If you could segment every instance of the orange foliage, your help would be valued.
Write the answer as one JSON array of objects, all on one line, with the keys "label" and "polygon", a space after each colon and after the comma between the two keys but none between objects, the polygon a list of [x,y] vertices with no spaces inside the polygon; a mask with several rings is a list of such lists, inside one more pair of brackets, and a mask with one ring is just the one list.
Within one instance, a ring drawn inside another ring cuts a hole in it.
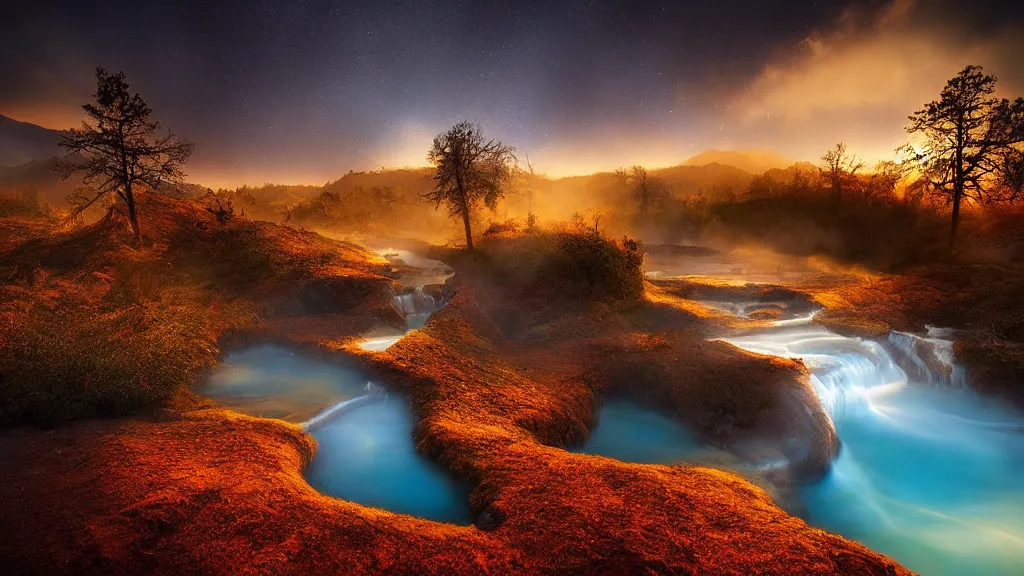
[{"label": "orange foliage", "polygon": [[[378,510],[319,495],[300,476],[315,450],[311,438],[292,425],[209,408],[155,418],[84,421],[42,433],[23,428],[0,436],[0,561],[6,568],[98,573],[382,573],[409,574],[547,573],[830,574],[892,576],[910,572],[856,543],[811,527],[776,506],[766,492],[734,474],[691,466],[638,465],[564,451],[563,446],[583,441],[594,424],[595,409],[604,394],[626,394],[639,401],[658,402],[708,440],[728,445],[756,432],[773,439],[789,425],[813,445],[809,469],[835,449],[834,437],[820,427],[820,410],[807,395],[806,373],[799,363],[757,356],[702,338],[715,330],[728,330],[663,291],[659,297],[585,298],[572,307],[553,305],[540,315],[524,309],[544,302],[514,300],[474,265],[460,270],[452,303],[383,354],[358,351],[347,335],[378,307],[379,291],[354,292],[335,322],[291,313],[303,292],[289,282],[322,280],[314,239],[283,231],[290,244],[269,256],[272,272],[249,286],[213,261],[191,297],[209,296],[210,282],[221,288],[206,306],[218,311],[235,301],[253,306],[255,318],[233,337],[275,339],[314,349],[327,358],[356,353],[366,368],[409,398],[417,419],[418,448],[476,486],[470,499],[478,526],[456,527]],[[385,282],[369,266],[344,264],[345,273],[374,285]],[[114,264],[81,271],[83,285],[93,270],[118,278]],[[170,261],[205,262],[197,251],[186,251]],[[516,314],[525,319],[511,332],[500,320]],[[155,279],[162,295],[174,273]],[[43,252],[49,270],[61,270],[57,263]],[[167,241],[170,253],[184,243]],[[94,254],[84,253],[86,261],[103,261]]]}]

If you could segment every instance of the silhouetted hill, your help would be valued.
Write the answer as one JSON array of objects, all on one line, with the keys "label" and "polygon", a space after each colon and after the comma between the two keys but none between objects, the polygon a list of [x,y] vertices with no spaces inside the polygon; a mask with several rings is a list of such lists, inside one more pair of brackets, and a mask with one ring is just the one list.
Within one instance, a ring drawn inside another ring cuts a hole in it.
[{"label": "silhouetted hill", "polygon": [[60,132],[29,123],[19,121],[0,115],[0,167],[9,167],[21,165],[33,160],[44,159],[60,155],[61,152],[57,145],[60,137]]},{"label": "silhouetted hill", "polygon": [[729,191],[737,193],[742,192],[750,183],[755,173],[741,167],[716,162],[703,165],[681,165],[655,170],[650,173],[655,176],[664,180],[675,194],[684,196],[694,194],[701,191],[706,195],[714,196]]},{"label": "silhouetted hill", "polygon": [[719,164],[733,166],[754,174],[760,174],[771,169],[783,169],[793,164],[793,161],[775,153],[767,151],[745,150],[729,150],[725,151],[713,150],[708,150],[686,160],[682,165],[687,166],[704,166],[710,164]]},{"label": "silhouetted hill", "polygon": [[787,182],[791,181],[798,176],[808,178],[816,178],[820,175],[820,170],[815,164],[804,161],[800,161],[792,164],[783,168],[775,168],[768,170],[763,173],[764,177],[776,182]]},{"label": "silhouetted hill", "polygon": [[59,172],[55,169],[58,159],[52,156],[47,158],[34,160],[12,167],[0,168],[0,195],[9,196],[16,196],[32,190],[38,193],[39,199],[54,207],[64,208],[67,196],[73,192],[74,188],[82,184],[81,178],[71,178],[67,180],[62,180]]}]

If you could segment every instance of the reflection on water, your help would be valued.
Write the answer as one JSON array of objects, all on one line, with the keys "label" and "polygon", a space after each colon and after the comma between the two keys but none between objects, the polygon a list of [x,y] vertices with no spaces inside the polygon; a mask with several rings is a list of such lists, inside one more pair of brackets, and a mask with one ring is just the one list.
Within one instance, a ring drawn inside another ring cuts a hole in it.
[{"label": "reflection on water", "polygon": [[882,346],[874,342],[838,336],[810,323],[783,326],[728,340],[739,347],[757,352],[803,359],[812,373],[812,382],[835,423],[844,447],[831,472],[823,481],[800,490],[809,523],[849,536],[925,575],[1018,574],[1024,564],[1024,416],[968,390],[909,383],[905,373]]},{"label": "reflection on water", "polygon": [[318,443],[318,451],[306,474],[308,482],[321,493],[366,505],[449,523],[467,524],[471,522],[468,502],[470,486],[456,480],[442,468],[416,452],[413,440],[413,423],[406,403],[392,397],[366,403],[333,418],[312,431]]},{"label": "reflection on water", "polygon": [[202,388],[201,392],[221,404],[248,414],[264,417],[278,418],[297,423],[307,420],[325,408],[342,400],[364,394],[367,380],[358,370],[304,357],[282,347],[266,345],[229,353]]},{"label": "reflection on water", "polygon": [[399,341],[404,335],[403,335],[366,338],[359,343],[359,347],[365,350],[377,352],[386,350]]},{"label": "reflection on water", "polygon": [[214,373],[203,392],[225,405],[255,415],[282,418],[302,424],[318,441],[318,450],[306,473],[309,483],[322,493],[366,505],[441,521],[470,524],[468,499],[470,487],[454,478],[439,466],[417,453],[414,444],[412,415],[402,399],[388,396],[383,388],[369,382],[360,371],[304,357],[278,346],[261,346],[230,354]]}]

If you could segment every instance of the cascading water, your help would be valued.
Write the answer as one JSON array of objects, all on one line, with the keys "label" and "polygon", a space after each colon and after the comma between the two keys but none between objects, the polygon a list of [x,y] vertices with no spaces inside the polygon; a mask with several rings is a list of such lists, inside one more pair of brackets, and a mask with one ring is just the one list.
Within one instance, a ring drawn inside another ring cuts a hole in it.
[{"label": "cascading water", "polygon": [[[839,336],[811,323],[811,318],[778,323],[773,327],[725,341],[752,352],[803,359],[822,403],[832,418],[844,446],[830,474],[822,481],[799,490],[807,522],[856,539],[926,575],[1019,574],[1024,566],[1024,416],[966,389],[965,372],[953,362],[952,343],[933,331],[926,337],[894,332],[887,345],[907,358],[898,362],[882,343]],[[913,367],[910,377],[900,364]]]},{"label": "cascading water", "polygon": [[417,286],[411,291],[393,297],[392,302],[395,307],[405,318],[409,329],[421,328],[431,314],[440,308],[443,304],[442,300],[424,292],[423,287]]},{"label": "cascading water", "polygon": [[[392,304],[399,313],[405,318],[408,330],[413,330],[422,327],[430,316],[446,304],[445,300],[441,297],[436,297],[426,293],[422,287],[418,286],[409,291],[393,297]],[[402,338],[404,334],[365,338],[358,344],[362,349],[375,352],[386,350]]]},{"label": "cascading water", "polygon": [[967,372],[965,367],[954,362],[953,341],[949,339],[950,331],[928,326],[926,337],[904,332],[894,331],[889,334],[888,340],[899,360],[903,360],[902,367],[917,381],[939,386],[949,386],[959,388],[967,388]]},{"label": "cascading water", "polygon": [[[429,281],[437,287],[444,283],[454,272],[442,262],[425,258],[408,251],[394,250],[389,249],[380,252],[391,262],[403,266],[406,273],[402,277],[402,282],[410,286],[404,292],[393,297],[392,304],[397,312],[405,319],[407,331],[421,328],[433,313],[440,309],[447,303],[442,290],[436,290],[434,295],[426,292],[424,282]],[[360,348],[370,351],[382,351],[388,349],[404,336],[404,334],[369,337],[359,343]],[[414,272],[408,273],[411,268]]]}]

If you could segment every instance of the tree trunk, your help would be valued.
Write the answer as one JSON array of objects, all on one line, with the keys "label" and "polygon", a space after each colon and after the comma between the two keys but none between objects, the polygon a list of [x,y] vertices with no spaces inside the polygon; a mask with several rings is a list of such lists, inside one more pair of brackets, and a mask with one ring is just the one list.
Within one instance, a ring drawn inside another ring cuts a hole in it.
[{"label": "tree trunk", "polygon": [[137,244],[141,244],[142,240],[141,231],[137,214],[135,201],[131,186],[131,184],[127,184],[125,188],[125,195],[127,203],[129,219],[135,238]]},{"label": "tree trunk", "polygon": [[463,185],[460,167],[461,167],[461,157],[456,167],[456,182],[459,194],[459,199],[466,237],[467,251],[473,251],[474,249],[472,238],[471,226],[469,210],[469,205]]},{"label": "tree trunk", "polygon": [[468,209],[463,202],[463,208],[462,213],[465,230],[467,249],[472,252],[474,249],[471,230],[471,225]]},{"label": "tree trunk", "polygon": [[949,244],[949,251],[951,256],[954,250],[959,221],[961,201],[964,193],[964,177],[963,162],[964,140],[963,120],[961,120],[957,128],[957,145],[955,153],[955,159],[953,189],[953,198],[950,233]]},{"label": "tree trunk", "polygon": [[954,250],[958,228],[960,213],[961,200],[963,195],[962,190],[956,189],[954,193],[949,241],[949,250],[951,254]]}]

